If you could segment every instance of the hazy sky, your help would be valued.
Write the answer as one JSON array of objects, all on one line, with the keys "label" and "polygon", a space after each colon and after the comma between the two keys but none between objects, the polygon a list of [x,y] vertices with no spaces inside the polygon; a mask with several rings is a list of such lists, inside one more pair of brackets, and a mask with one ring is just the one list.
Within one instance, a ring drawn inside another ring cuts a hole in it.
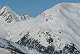
[{"label": "hazy sky", "polygon": [[66,2],[75,2],[73,3],[78,2],[80,2],[80,0],[0,0],[0,7],[8,5],[6,6],[8,6],[14,10],[14,11],[20,15],[25,14],[27,14],[33,16],[37,16],[38,15],[45,10],[57,4],[57,3]]}]

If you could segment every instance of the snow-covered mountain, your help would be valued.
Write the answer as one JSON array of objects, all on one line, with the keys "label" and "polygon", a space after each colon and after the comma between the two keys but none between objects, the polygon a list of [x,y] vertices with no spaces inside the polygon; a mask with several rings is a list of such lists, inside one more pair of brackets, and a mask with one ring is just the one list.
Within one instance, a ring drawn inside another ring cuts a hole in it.
[{"label": "snow-covered mountain", "polygon": [[[19,54],[17,53],[24,54],[80,54],[80,33],[79,35],[80,29],[79,30],[80,26],[80,18],[79,20],[80,14],[80,4],[78,3],[61,3],[59,4],[58,4],[54,6],[53,7],[48,9],[39,15],[35,17],[34,18],[29,16],[30,15],[26,15],[20,16],[13,11],[8,7],[6,7],[4,6],[0,11],[0,44],[1,50],[6,49],[8,50],[8,53],[14,53]],[[5,54],[5,53],[1,52],[4,54]],[[6,52],[6,50],[4,51]]]},{"label": "snow-covered mountain", "polygon": [[[26,29],[22,27],[30,27],[29,25],[32,24],[30,22],[32,18],[33,17],[31,17],[28,15],[20,16],[10,9],[9,7],[5,6],[0,10],[0,30],[1,28],[0,33],[2,34],[3,33],[7,33],[5,34],[9,37],[6,37],[7,39],[17,41],[23,34],[22,35],[18,35],[21,34],[23,31],[24,30]],[[3,36],[5,36],[4,34]],[[8,21],[9,21],[9,22],[8,23]],[[25,26],[25,25],[26,25],[27,26]],[[18,36],[20,37],[17,37]],[[13,39],[11,39],[11,38],[12,38]],[[15,39],[16,37],[16,40]]]}]

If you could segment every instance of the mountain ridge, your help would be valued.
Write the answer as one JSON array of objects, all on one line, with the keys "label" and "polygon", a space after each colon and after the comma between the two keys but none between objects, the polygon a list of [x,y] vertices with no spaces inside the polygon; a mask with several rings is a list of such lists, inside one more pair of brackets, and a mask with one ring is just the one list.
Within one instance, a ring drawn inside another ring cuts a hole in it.
[{"label": "mountain ridge", "polygon": [[[1,35],[3,34],[7,34],[5,39],[15,43],[21,46],[27,47],[28,49],[32,51],[33,50],[34,50],[42,54],[63,54],[61,53],[65,54],[80,54],[80,41],[79,43],[80,37],[79,38],[80,34],[80,29],[78,28],[80,28],[79,24],[80,26],[79,12],[78,12],[80,9],[79,10],[80,6],[79,4],[71,3],[61,3],[57,5],[56,5],[53,7],[43,12],[39,15],[34,18],[33,17],[29,20],[25,20],[25,18],[28,18],[23,16],[21,21],[13,21],[11,20],[12,18],[6,17],[2,17],[3,14],[4,15],[5,12],[2,13],[1,18],[0,16],[1,22],[2,22],[2,18],[9,18],[10,23],[9,23],[5,21],[4,22],[6,23],[1,23],[0,24],[0,31]],[[8,7],[4,7],[3,9],[4,9]],[[13,15],[13,20],[15,18]],[[1,44],[0,44],[1,47],[3,45]],[[19,18],[18,16],[17,18]],[[7,44],[9,44],[8,42]],[[78,50],[78,53],[77,52]]]}]

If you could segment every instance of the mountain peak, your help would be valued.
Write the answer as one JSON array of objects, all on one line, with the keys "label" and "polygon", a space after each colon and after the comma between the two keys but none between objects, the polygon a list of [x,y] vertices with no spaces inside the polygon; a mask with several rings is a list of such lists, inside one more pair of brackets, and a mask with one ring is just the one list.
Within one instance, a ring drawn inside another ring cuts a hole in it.
[{"label": "mountain peak", "polygon": [[4,11],[8,12],[12,12],[12,9],[8,6],[4,6],[0,9],[0,13],[4,12]]},{"label": "mountain peak", "polygon": [[4,6],[0,11],[0,17],[2,17],[4,21],[5,18],[5,21],[9,22],[14,21],[21,21],[26,20],[30,20],[32,17],[28,15],[23,15],[21,16],[17,14],[8,6]]},{"label": "mountain peak", "polygon": [[4,19],[7,23],[11,23],[13,20],[17,18],[17,14],[9,7],[8,6],[4,6],[0,11],[0,17]]},{"label": "mountain peak", "polygon": [[56,5],[55,5],[52,7],[44,11],[42,14],[44,13],[47,14],[52,14],[60,9],[68,8],[71,9],[75,9],[80,8],[80,3],[69,3],[65,2],[67,3],[63,2],[61,3],[60,3]]},{"label": "mountain peak", "polygon": [[2,9],[10,9],[10,7],[8,6],[3,6]]}]

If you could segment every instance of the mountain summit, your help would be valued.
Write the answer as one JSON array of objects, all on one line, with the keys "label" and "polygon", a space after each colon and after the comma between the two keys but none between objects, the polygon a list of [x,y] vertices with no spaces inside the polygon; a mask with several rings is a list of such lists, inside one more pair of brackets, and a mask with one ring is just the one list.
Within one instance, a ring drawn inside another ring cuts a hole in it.
[{"label": "mountain summit", "polygon": [[[0,11],[0,36],[1,34],[0,39],[0,47],[2,51],[4,49],[9,51],[6,53],[14,53],[19,54],[17,53],[24,54],[80,54],[80,40],[79,42],[80,38],[80,18],[79,20],[80,14],[80,4],[78,3],[61,3],[57,5],[56,5],[53,7],[48,9],[39,15],[34,18],[27,15],[20,16],[16,14],[11,10],[9,9],[11,8],[3,7]],[[7,22],[7,24],[5,23],[1,23],[4,22],[2,21]],[[16,19],[18,19],[20,20],[19,21],[16,21]],[[21,22],[20,19],[22,19]]]},{"label": "mountain summit", "polygon": [[4,6],[0,11],[0,15],[3,19],[4,17],[4,19],[7,23],[11,23],[13,21],[17,19],[17,14],[13,11],[7,6]]}]

